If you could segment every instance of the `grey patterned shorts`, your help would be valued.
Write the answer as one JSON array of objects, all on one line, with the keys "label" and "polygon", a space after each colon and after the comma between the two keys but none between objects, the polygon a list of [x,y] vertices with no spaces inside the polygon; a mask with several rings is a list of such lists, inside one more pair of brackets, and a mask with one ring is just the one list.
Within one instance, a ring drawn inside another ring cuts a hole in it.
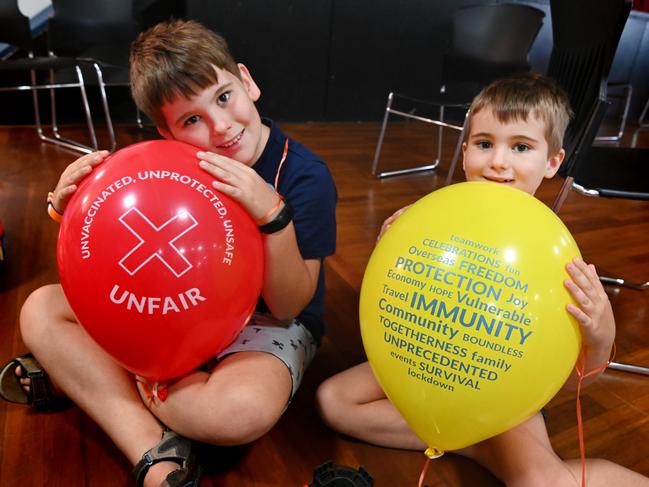
[{"label": "grey patterned shorts", "polygon": [[218,361],[233,353],[242,352],[263,352],[271,354],[283,362],[287,367],[292,379],[292,389],[289,403],[300,385],[304,373],[316,353],[317,345],[311,334],[297,319],[287,324],[265,314],[255,313],[234,342],[216,356]]}]

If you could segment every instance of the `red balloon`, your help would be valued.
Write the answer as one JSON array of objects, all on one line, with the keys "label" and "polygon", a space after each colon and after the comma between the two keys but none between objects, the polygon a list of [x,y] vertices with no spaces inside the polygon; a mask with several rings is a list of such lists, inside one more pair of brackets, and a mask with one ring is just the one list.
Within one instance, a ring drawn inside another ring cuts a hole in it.
[{"label": "red balloon", "polygon": [[253,312],[261,289],[264,269],[262,240],[255,223],[237,202],[211,188],[212,177],[198,167],[197,148],[181,142],[161,140],[134,144],[111,155],[82,182],[66,209],[60,229],[57,252],[59,273],[64,292],[79,321],[98,344],[126,369],[149,379],[164,380],[187,373],[229,345],[245,325]]}]

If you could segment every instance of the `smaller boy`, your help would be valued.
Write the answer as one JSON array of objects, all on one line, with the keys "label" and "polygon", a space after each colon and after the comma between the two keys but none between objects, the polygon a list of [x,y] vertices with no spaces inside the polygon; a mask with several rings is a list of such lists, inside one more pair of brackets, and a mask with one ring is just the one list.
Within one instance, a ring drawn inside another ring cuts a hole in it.
[{"label": "smaller boy", "polygon": [[[536,74],[526,74],[496,81],[486,88],[475,98],[471,106],[468,135],[463,145],[463,166],[467,181],[488,181],[513,187],[533,195],[543,180],[554,176],[562,163],[565,153],[562,147],[563,136],[571,114],[567,95],[554,81]],[[379,386],[369,365],[365,362],[329,378],[318,389],[317,400],[323,419],[333,428],[344,434],[378,445],[406,449],[424,450],[427,446],[410,428]],[[538,413],[518,426],[497,436],[455,452],[478,461],[509,486],[575,486],[580,475],[580,464],[576,461],[563,461],[553,452],[542,416]],[[600,367],[607,362],[614,341],[615,324],[611,306],[593,266],[576,259],[565,266],[570,277],[564,284],[579,306],[568,304],[566,309],[580,324],[586,371]],[[649,485],[649,479],[618,465],[602,460],[589,460],[589,486],[632,485]],[[403,208],[387,219],[381,230],[381,235],[405,209]],[[577,379],[574,372],[568,383],[575,384]]]},{"label": "smaller boy", "polygon": [[[137,381],[91,340],[77,321],[59,285],[44,286],[30,295],[21,312],[21,332],[25,343],[37,359],[20,357],[3,369],[18,377],[25,403],[47,388],[63,392],[99,424],[134,466],[136,485],[149,487],[198,485],[200,471],[187,438],[224,446],[253,442],[272,428],[289,404],[324,332],[324,257],[334,253],[336,189],[326,164],[298,142],[290,141],[272,121],[260,118],[254,103],[261,95],[247,67],[234,61],[223,38],[194,21],[174,21],[157,25],[138,37],[131,49],[131,87],[136,104],[153,120],[163,137],[183,141],[200,148],[195,163],[214,177],[213,188],[236,199],[258,224],[264,238],[265,268],[262,292],[255,315],[236,341],[210,363],[168,384],[166,399],[143,381]],[[81,181],[95,170],[107,155],[106,151],[82,156],[65,169],[53,193],[50,210],[62,214]],[[38,385],[29,370],[43,365],[52,382]]]}]

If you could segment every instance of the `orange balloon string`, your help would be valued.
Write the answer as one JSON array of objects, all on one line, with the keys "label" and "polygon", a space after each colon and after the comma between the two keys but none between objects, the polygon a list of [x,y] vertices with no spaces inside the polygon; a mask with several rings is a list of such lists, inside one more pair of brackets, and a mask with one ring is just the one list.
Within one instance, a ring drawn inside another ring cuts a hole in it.
[{"label": "orange balloon string", "polygon": [[423,487],[423,483],[430,463],[430,457],[426,456],[426,458],[424,466],[420,475],[419,480],[418,487]]},{"label": "orange balloon string", "polygon": [[431,459],[435,459],[441,457],[444,453],[444,451],[429,447],[425,451],[426,460],[419,479],[418,487],[423,487],[423,484],[427,470],[428,470],[429,464]]},{"label": "orange balloon string", "polygon": [[576,411],[578,427],[578,432],[580,455],[582,477],[581,482],[582,487],[586,487],[586,474],[585,451],[585,446],[582,411],[580,397],[582,384],[585,378],[592,376],[604,371],[608,366],[615,356],[616,350],[615,344],[613,344],[611,356],[607,362],[602,366],[585,373],[584,366],[585,358],[582,350],[576,365],[575,368],[578,376],[576,404]]}]

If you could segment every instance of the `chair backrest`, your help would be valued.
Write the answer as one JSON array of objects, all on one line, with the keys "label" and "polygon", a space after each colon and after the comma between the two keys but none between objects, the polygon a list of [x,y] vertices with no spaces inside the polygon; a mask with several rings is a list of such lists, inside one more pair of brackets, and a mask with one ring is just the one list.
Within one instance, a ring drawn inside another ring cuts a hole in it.
[{"label": "chair backrest", "polygon": [[134,18],[133,0],[52,0],[53,14],[49,22],[49,41],[52,48],[57,54],[78,55],[90,46],[99,45],[117,45],[128,43],[133,40],[139,31],[137,23]]},{"label": "chair backrest", "polygon": [[606,111],[606,88],[608,76],[616,49],[631,8],[632,0],[551,0],[551,8],[553,35],[553,46],[547,75],[553,78],[567,91],[575,115],[568,128],[564,140],[566,155],[561,171],[562,176],[570,175],[587,153],[586,149],[591,146]]},{"label": "chair backrest", "polygon": [[497,78],[518,72],[529,71],[530,67],[527,60],[528,53],[543,23],[544,12],[536,8],[520,4],[499,3],[473,6],[461,8],[454,12],[452,22],[452,48],[445,54],[442,72],[442,85],[454,82],[469,82],[485,85]]},{"label": "chair backrest", "polygon": [[0,0],[0,42],[12,45],[26,50],[31,52],[33,42],[29,19],[19,9],[17,0]]},{"label": "chair backrest", "polygon": [[453,45],[454,51],[461,55],[487,61],[504,63],[519,62],[526,62],[528,53],[542,25],[545,14],[540,10],[528,5],[499,3],[482,5],[460,8],[453,14]]}]

